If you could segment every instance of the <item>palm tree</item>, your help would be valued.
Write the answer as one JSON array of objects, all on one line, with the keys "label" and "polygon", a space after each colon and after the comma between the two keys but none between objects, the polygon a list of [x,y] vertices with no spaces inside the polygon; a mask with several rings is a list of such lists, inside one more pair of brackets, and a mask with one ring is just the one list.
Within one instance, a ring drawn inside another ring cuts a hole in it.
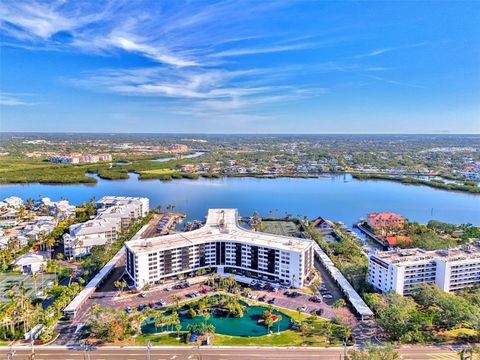
[{"label": "palm tree", "polygon": [[175,294],[174,293],[171,297],[173,302],[175,303],[176,309],[178,309],[179,305],[179,301],[181,298],[179,295]]},{"label": "palm tree", "polygon": [[158,332],[158,327],[162,326],[162,332],[163,330],[163,326],[165,321],[165,317],[163,313],[159,312],[157,312],[154,317],[154,324],[156,332]]},{"label": "palm tree", "polygon": [[170,322],[171,326],[172,326],[171,331],[173,331],[173,326],[179,324],[180,322],[179,317],[177,311],[173,312],[170,318]]},{"label": "palm tree", "polygon": [[32,274],[32,279],[34,283],[34,290],[35,298],[37,293],[37,288],[38,272],[37,274],[36,272]]},{"label": "palm tree", "polygon": [[52,247],[55,243],[55,239],[52,237],[47,237],[45,243],[46,244],[48,257],[51,259],[52,258],[51,255]]},{"label": "palm tree", "polygon": [[207,325],[208,321],[209,320],[211,316],[210,313],[206,312],[203,316],[205,325]]},{"label": "palm tree", "polygon": [[276,314],[277,318],[277,322],[278,328],[277,332],[279,335],[280,331],[280,323],[283,318],[282,317],[279,313],[277,316]]},{"label": "palm tree", "polygon": [[301,321],[301,309],[299,306],[297,309],[299,324]]}]

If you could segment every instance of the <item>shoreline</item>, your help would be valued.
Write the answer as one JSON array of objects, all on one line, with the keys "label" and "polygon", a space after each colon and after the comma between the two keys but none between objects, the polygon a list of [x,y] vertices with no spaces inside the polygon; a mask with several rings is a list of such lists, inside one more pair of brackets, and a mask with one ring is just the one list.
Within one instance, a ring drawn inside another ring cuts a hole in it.
[{"label": "shoreline", "polygon": [[404,185],[410,185],[425,186],[449,192],[456,192],[469,194],[474,195],[480,195],[480,187],[478,186],[476,187],[467,185],[457,184],[453,183],[449,184],[441,182],[429,180],[424,180],[406,176],[407,177],[394,176],[379,174],[370,174],[356,173],[352,172],[351,175],[354,179],[361,181],[373,181],[371,180],[390,181],[400,183]]},{"label": "shoreline", "polygon": [[375,181],[375,180],[396,182],[405,185],[427,186],[432,188],[449,192],[454,192],[473,195],[480,195],[480,187],[476,187],[459,184],[448,184],[435,181],[418,179],[409,176],[403,177],[374,173],[340,172],[333,172],[313,174],[220,174],[205,173],[203,174],[189,173],[172,174],[167,177],[146,176],[141,172],[132,171],[121,177],[110,177],[95,173],[85,173],[85,178],[77,181],[68,180],[60,181],[15,182],[3,181],[0,178],[0,186],[17,185],[31,185],[35,184],[52,185],[82,185],[95,186],[98,182],[97,178],[108,181],[129,180],[132,173],[138,176],[138,181],[146,181],[157,180],[163,182],[169,182],[175,180],[188,179],[186,180],[211,179],[238,178],[273,179],[289,178],[294,179],[315,179],[334,176],[349,175],[354,179],[360,181]]}]

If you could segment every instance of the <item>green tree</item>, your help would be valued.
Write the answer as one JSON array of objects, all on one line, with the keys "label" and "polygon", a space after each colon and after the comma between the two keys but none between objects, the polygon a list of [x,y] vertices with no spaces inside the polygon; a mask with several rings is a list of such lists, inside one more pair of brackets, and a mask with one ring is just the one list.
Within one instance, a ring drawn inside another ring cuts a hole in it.
[{"label": "green tree", "polygon": [[345,300],[341,298],[342,299],[338,299],[333,305],[333,308],[337,309],[342,307],[346,306],[346,304]]},{"label": "green tree", "polygon": [[371,344],[367,344],[365,349],[357,350],[350,350],[347,355],[347,360],[396,360],[400,359],[400,354],[390,345],[386,345],[380,346]]}]

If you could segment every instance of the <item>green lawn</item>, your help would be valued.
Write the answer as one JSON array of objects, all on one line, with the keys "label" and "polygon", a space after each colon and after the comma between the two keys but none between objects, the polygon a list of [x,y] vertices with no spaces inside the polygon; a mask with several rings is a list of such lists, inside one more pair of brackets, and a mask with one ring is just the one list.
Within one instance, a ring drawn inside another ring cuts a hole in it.
[{"label": "green lawn", "polygon": [[168,346],[186,346],[192,344],[188,344],[184,341],[185,333],[184,332],[180,333],[180,340],[176,340],[177,334],[175,331],[175,333],[163,334],[142,334],[137,336],[134,341],[137,344],[146,344],[150,341],[152,345],[161,346],[161,345]]},{"label": "green lawn", "polygon": [[269,335],[254,337],[236,337],[218,334],[215,334],[213,344],[219,346],[329,346],[326,342],[326,337],[322,335],[312,336],[307,336],[303,337],[300,332],[293,330],[288,330],[278,334],[276,333]]}]

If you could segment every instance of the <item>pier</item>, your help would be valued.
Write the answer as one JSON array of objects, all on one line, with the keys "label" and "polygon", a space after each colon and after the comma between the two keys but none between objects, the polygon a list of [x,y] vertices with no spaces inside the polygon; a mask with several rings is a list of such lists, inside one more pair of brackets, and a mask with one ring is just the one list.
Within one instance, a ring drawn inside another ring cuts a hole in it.
[{"label": "pier", "polygon": [[354,224],[354,227],[358,228],[359,230],[369,238],[370,238],[384,247],[388,249],[389,245],[386,241],[382,240],[375,235],[375,234],[365,227],[359,222],[359,223]]}]

